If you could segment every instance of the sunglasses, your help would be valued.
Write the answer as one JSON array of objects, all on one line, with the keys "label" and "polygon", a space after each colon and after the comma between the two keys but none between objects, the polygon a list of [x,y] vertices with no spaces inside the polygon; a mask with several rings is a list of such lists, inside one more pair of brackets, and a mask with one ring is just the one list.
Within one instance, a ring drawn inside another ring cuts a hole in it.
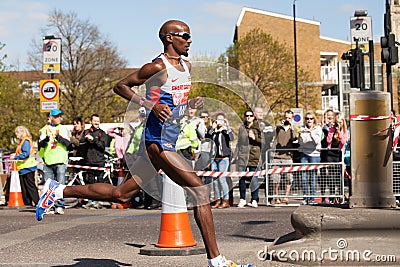
[{"label": "sunglasses", "polygon": [[[187,41],[187,40],[191,39],[191,35],[189,33],[185,32],[183,32],[177,33],[173,32],[168,33],[173,36],[178,36],[182,38]],[[168,34],[164,34],[159,37],[162,39]]]},{"label": "sunglasses", "polygon": [[246,114],[245,117],[254,117],[254,115],[248,114]]},{"label": "sunglasses", "polygon": [[308,117],[308,118],[305,119],[307,120],[314,120],[314,118],[312,118]]},{"label": "sunglasses", "polygon": [[202,115],[204,116],[200,116],[200,118],[209,118],[209,116],[208,116]]}]

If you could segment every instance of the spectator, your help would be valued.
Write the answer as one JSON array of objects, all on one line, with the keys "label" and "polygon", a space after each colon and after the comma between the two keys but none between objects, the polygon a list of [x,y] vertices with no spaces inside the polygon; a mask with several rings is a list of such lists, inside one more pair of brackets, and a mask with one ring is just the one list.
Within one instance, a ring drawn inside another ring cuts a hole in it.
[{"label": "spectator", "polygon": [[[291,110],[285,111],[285,118],[280,125],[277,126],[275,131],[276,133],[274,144],[276,150],[273,156],[272,164],[280,164],[274,167],[292,166],[293,162],[293,152],[294,144],[293,142],[297,140],[297,131],[292,122],[293,118],[293,113]],[[287,173],[285,174],[272,174],[271,178],[273,182],[273,190],[275,195],[279,195],[279,189],[282,175],[286,176],[285,195],[287,196],[289,195],[293,181],[293,173]],[[275,204],[279,204],[283,203],[288,204],[289,201],[287,197],[283,199],[275,198],[273,202]]]},{"label": "spectator", "polygon": [[[209,132],[211,136],[214,143],[215,157],[211,163],[211,167],[212,171],[223,172],[227,172],[229,168],[231,154],[230,141],[233,141],[234,137],[231,129],[223,113],[216,114],[216,120],[213,122],[212,127]],[[226,175],[218,178],[214,178],[214,183],[216,200],[212,208],[230,208],[229,199],[229,187]]]},{"label": "spectator", "polygon": [[191,124],[193,124],[194,127],[196,131],[197,136],[199,140],[200,141],[205,138],[206,130],[206,128],[205,123],[203,119],[196,116],[197,109],[195,108],[188,107],[188,119]]},{"label": "spectator", "polygon": [[196,131],[196,126],[184,118],[180,120],[180,131],[176,144],[176,149],[178,153],[179,154],[184,157],[187,162],[188,162],[190,166],[194,167],[195,152],[199,145],[199,143]]},{"label": "spectator", "polygon": [[350,133],[350,129],[348,129],[348,133],[347,142],[346,142],[343,156],[343,160],[345,165],[344,180],[344,186],[347,186],[348,188],[348,196],[345,196],[345,200],[347,200],[347,202],[352,194],[352,193],[351,170],[351,148]]},{"label": "spectator", "polygon": [[124,144],[124,126],[125,125],[121,124],[116,127],[112,127],[107,130],[107,133],[109,137],[114,138],[111,142],[110,149],[110,151],[112,146],[113,150],[114,152],[115,150],[115,154],[117,157],[119,162],[118,163],[119,167],[122,167],[124,164],[124,157],[126,148],[126,144]]},{"label": "spectator", "polygon": [[82,118],[81,117],[77,117],[73,119],[73,129],[70,136],[70,145],[68,148],[72,157],[79,157],[84,156],[78,154],[79,143],[84,131],[85,126]]},{"label": "spectator", "polygon": [[35,157],[34,149],[31,135],[28,129],[24,126],[17,126],[15,130],[15,134],[16,138],[21,142],[16,149],[15,153],[10,155],[10,160],[16,160],[16,163],[20,178],[23,183],[25,190],[22,191],[24,201],[26,201],[28,205],[36,206],[39,200],[38,189],[35,182],[35,172],[37,168],[37,163]]},{"label": "spectator", "polygon": [[[316,117],[314,113],[310,111],[306,113],[305,118],[306,121],[304,126],[300,130],[298,139],[300,155],[300,159],[301,163],[310,164],[318,163],[321,161],[320,154],[322,131],[321,127],[317,123]],[[313,203],[315,199],[312,197],[308,198],[307,195],[309,195],[309,185],[310,187],[311,195],[314,196],[316,192],[317,182],[317,170],[310,170],[302,172],[302,177],[303,193],[305,196],[302,204],[306,204]]]},{"label": "spectator", "polygon": [[274,133],[272,125],[266,121],[264,121],[264,112],[262,108],[260,107],[255,107],[254,109],[254,113],[255,117],[257,120],[260,128],[262,132],[262,150],[261,152],[262,164],[265,164],[266,158],[266,152],[272,148],[272,142],[274,137]]},{"label": "spectator", "polygon": [[140,107],[139,110],[138,121],[139,119],[139,124],[134,127],[131,136],[129,143],[128,141],[128,146],[125,154],[126,158],[126,163],[127,161],[129,167],[129,163],[133,163],[137,156],[136,152],[139,150],[139,146],[142,139],[143,129],[144,131],[145,125],[146,115],[146,111],[144,107]]},{"label": "spectator", "polygon": [[[210,170],[211,156],[211,150],[212,144],[211,137],[208,133],[212,127],[211,120],[209,117],[209,112],[205,110],[201,112],[200,117],[204,122],[206,130],[206,132],[205,137],[201,140],[200,149],[201,150],[200,155],[195,164],[195,170]],[[214,189],[213,191],[212,177],[208,176],[204,176],[203,178],[205,183],[207,184],[210,190],[210,202],[215,202]]]},{"label": "spectator", "polygon": [[[238,171],[257,171],[260,163],[262,137],[260,128],[257,120],[251,110],[246,110],[244,114],[245,119],[239,129],[238,136],[237,151],[235,159],[236,161]],[[258,176],[252,176],[250,185],[251,193],[251,201],[247,205],[256,208],[258,207],[258,193],[259,189]],[[239,182],[240,198],[238,207],[243,209],[246,205],[246,182],[247,177],[240,177]]]},{"label": "spectator", "polygon": [[[42,149],[43,154],[44,167],[43,171],[45,180],[55,178],[61,184],[65,184],[65,174],[67,165],[68,153],[67,148],[70,144],[69,135],[67,128],[61,124],[63,113],[58,109],[52,109],[49,114],[50,124],[45,127],[45,130],[41,130],[41,134],[39,138],[39,142],[38,146],[40,151]],[[48,213],[64,214],[65,199],[61,199],[57,200],[54,206]]]},{"label": "spectator", "polygon": [[[48,113],[47,116],[47,124],[40,129],[39,132],[39,137],[42,136],[46,136],[46,131],[48,126],[51,124],[50,113]],[[38,148],[39,153],[38,151],[38,153],[41,158],[43,158],[44,151],[44,147],[40,148],[39,146]]]},{"label": "spectator", "polygon": [[[176,142],[176,149],[177,153],[181,155],[188,163],[193,169],[195,162],[197,149],[199,146],[199,142],[198,135],[196,129],[196,124],[189,122],[187,119],[183,118],[180,121],[180,132],[178,138]],[[190,210],[193,206],[194,200],[190,194],[186,196],[186,201]]]},{"label": "spectator", "polygon": [[[334,162],[340,162],[342,159],[342,151],[347,140],[347,127],[345,119],[342,117],[336,117],[333,110],[326,110],[325,115],[327,122],[322,129],[324,136],[321,143],[323,149],[321,152],[321,162],[333,163]],[[338,181],[338,170],[335,171],[335,165],[328,165],[327,168],[322,170],[323,176],[322,183],[322,193],[325,193],[325,189],[329,187],[329,194],[334,196],[335,192],[335,187],[339,186]],[[333,198],[325,197],[323,203],[330,204]],[[338,118],[340,118],[340,124],[338,119]]]},{"label": "spectator", "polygon": [[[98,114],[93,114],[90,118],[91,127],[89,129],[85,130],[81,138],[79,150],[84,156],[83,164],[88,166],[95,167],[104,167],[105,163],[105,150],[107,139],[107,135],[104,131],[100,129],[100,118]],[[92,184],[98,182],[103,183],[104,171],[102,170],[88,170],[85,183]],[[83,207],[88,208],[102,208],[101,202],[90,201]]]},{"label": "spectator", "polygon": [[[162,179],[163,178],[159,177],[151,181],[155,182],[149,183],[146,187],[146,191],[142,190],[134,197],[132,199],[131,203],[134,208],[155,209],[161,207],[161,199]],[[146,115],[146,111],[144,107],[140,107],[138,116],[139,124],[134,127],[132,133],[127,150],[126,149],[125,157],[127,166],[133,166],[134,161],[137,159],[138,155],[139,146],[141,142],[143,133],[145,126]],[[160,176],[159,174],[156,175]]]}]

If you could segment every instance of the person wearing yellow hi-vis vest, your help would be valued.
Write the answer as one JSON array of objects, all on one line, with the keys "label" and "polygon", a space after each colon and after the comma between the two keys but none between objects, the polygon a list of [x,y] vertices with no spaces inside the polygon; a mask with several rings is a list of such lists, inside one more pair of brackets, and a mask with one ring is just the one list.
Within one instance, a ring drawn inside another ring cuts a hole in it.
[{"label": "person wearing yellow hi-vis vest", "polygon": [[[42,136],[46,136],[46,131],[47,127],[51,124],[50,113],[48,113],[47,116],[47,124],[40,129],[39,132],[39,137]],[[38,154],[42,159],[44,155],[44,147],[40,148],[39,147]]]},{"label": "person wearing yellow hi-vis vest", "polygon": [[[41,154],[44,162],[44,179],[56,179],[59,183],[64,184],[66,179],[65,174],[67,165],[68,155],[67,147],[70,145],[70,140],[69,133],[66,127],[61,124],[63,113],[58,109],[52,109],[49,114],[50,124],[46,126],[46,130],[41,132],[38,145],[39,151],[42,150]],[[65,199],[58,199],[54,205],[55,209],[48,212],[53,213],[64,214],[64,209]]]},{"label": "person wearing yellow hi-vis vest", "polygon": [[188,162],[193,167],[194,153],[199,144],[195,126],[186,119],[184,117],[180,122],[180,132],[178,138],[176,142],[176,148],[177,152],[183,156]]},{"label": "person wearing yellow hi-vis vest", "polygon": [[11,160],[16,160],[17,170],[18,168],[19,175],[24,186],[25,190],[22,190],[22,194],[25,204],[29,205],[36,206],[39,200],[38,189],[35,182],[35,172],[37,168],[37,163],[35,157],[32,139],[31,135],[28,129],[24,126],[17,126],[15,130],[15,134],[16,138],[21,142],[16,149],[15,153],[10,156]]}]

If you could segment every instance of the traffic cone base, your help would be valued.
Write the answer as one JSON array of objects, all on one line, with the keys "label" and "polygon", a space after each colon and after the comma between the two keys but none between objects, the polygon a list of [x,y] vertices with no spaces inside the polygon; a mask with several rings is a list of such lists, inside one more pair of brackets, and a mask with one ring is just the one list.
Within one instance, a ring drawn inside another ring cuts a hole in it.
[{"label": "traffic cone base", "polygon": [[157,247],[168,248],[179,248],[195,246],[197,245],[192,235],[188,214],[187,212],[182,212],[178,213],[163,213],[161,220],[161,228],[158,242],[156,245]]},{"label": "traffic cone base", "polygon": [[12,164],[12,169],[10,181],[10,187],[9,198],[7,206],[10,207],[23,207],[24,205],[21,188],[20,180],[18,171],[16,165],[16,164],[15,160]]},{"label": "traffic cone base", "polygon": [[8,207],[23,207],[24,205],[24,203],[22,197],[21,192],[10,192],[9,195]]}]

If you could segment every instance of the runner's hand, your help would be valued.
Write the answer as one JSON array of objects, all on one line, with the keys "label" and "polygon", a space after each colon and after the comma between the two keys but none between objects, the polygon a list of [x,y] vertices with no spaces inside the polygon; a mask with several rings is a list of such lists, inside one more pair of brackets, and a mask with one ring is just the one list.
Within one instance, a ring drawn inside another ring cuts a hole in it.
[{"label": "runner's hand", "polygon": [[166,104],[155,104],[152,110],[155,115],[160,121],[164,123],[164,122],[168,120],[172,117],[172,113],[168,105]]},{"label": "runner's hand", "polygon": [[190,100],[189,101],[189,106],[194,109],[202,109],[204,106],[204,102],[202,97],[200,96],[198,96]]}]

